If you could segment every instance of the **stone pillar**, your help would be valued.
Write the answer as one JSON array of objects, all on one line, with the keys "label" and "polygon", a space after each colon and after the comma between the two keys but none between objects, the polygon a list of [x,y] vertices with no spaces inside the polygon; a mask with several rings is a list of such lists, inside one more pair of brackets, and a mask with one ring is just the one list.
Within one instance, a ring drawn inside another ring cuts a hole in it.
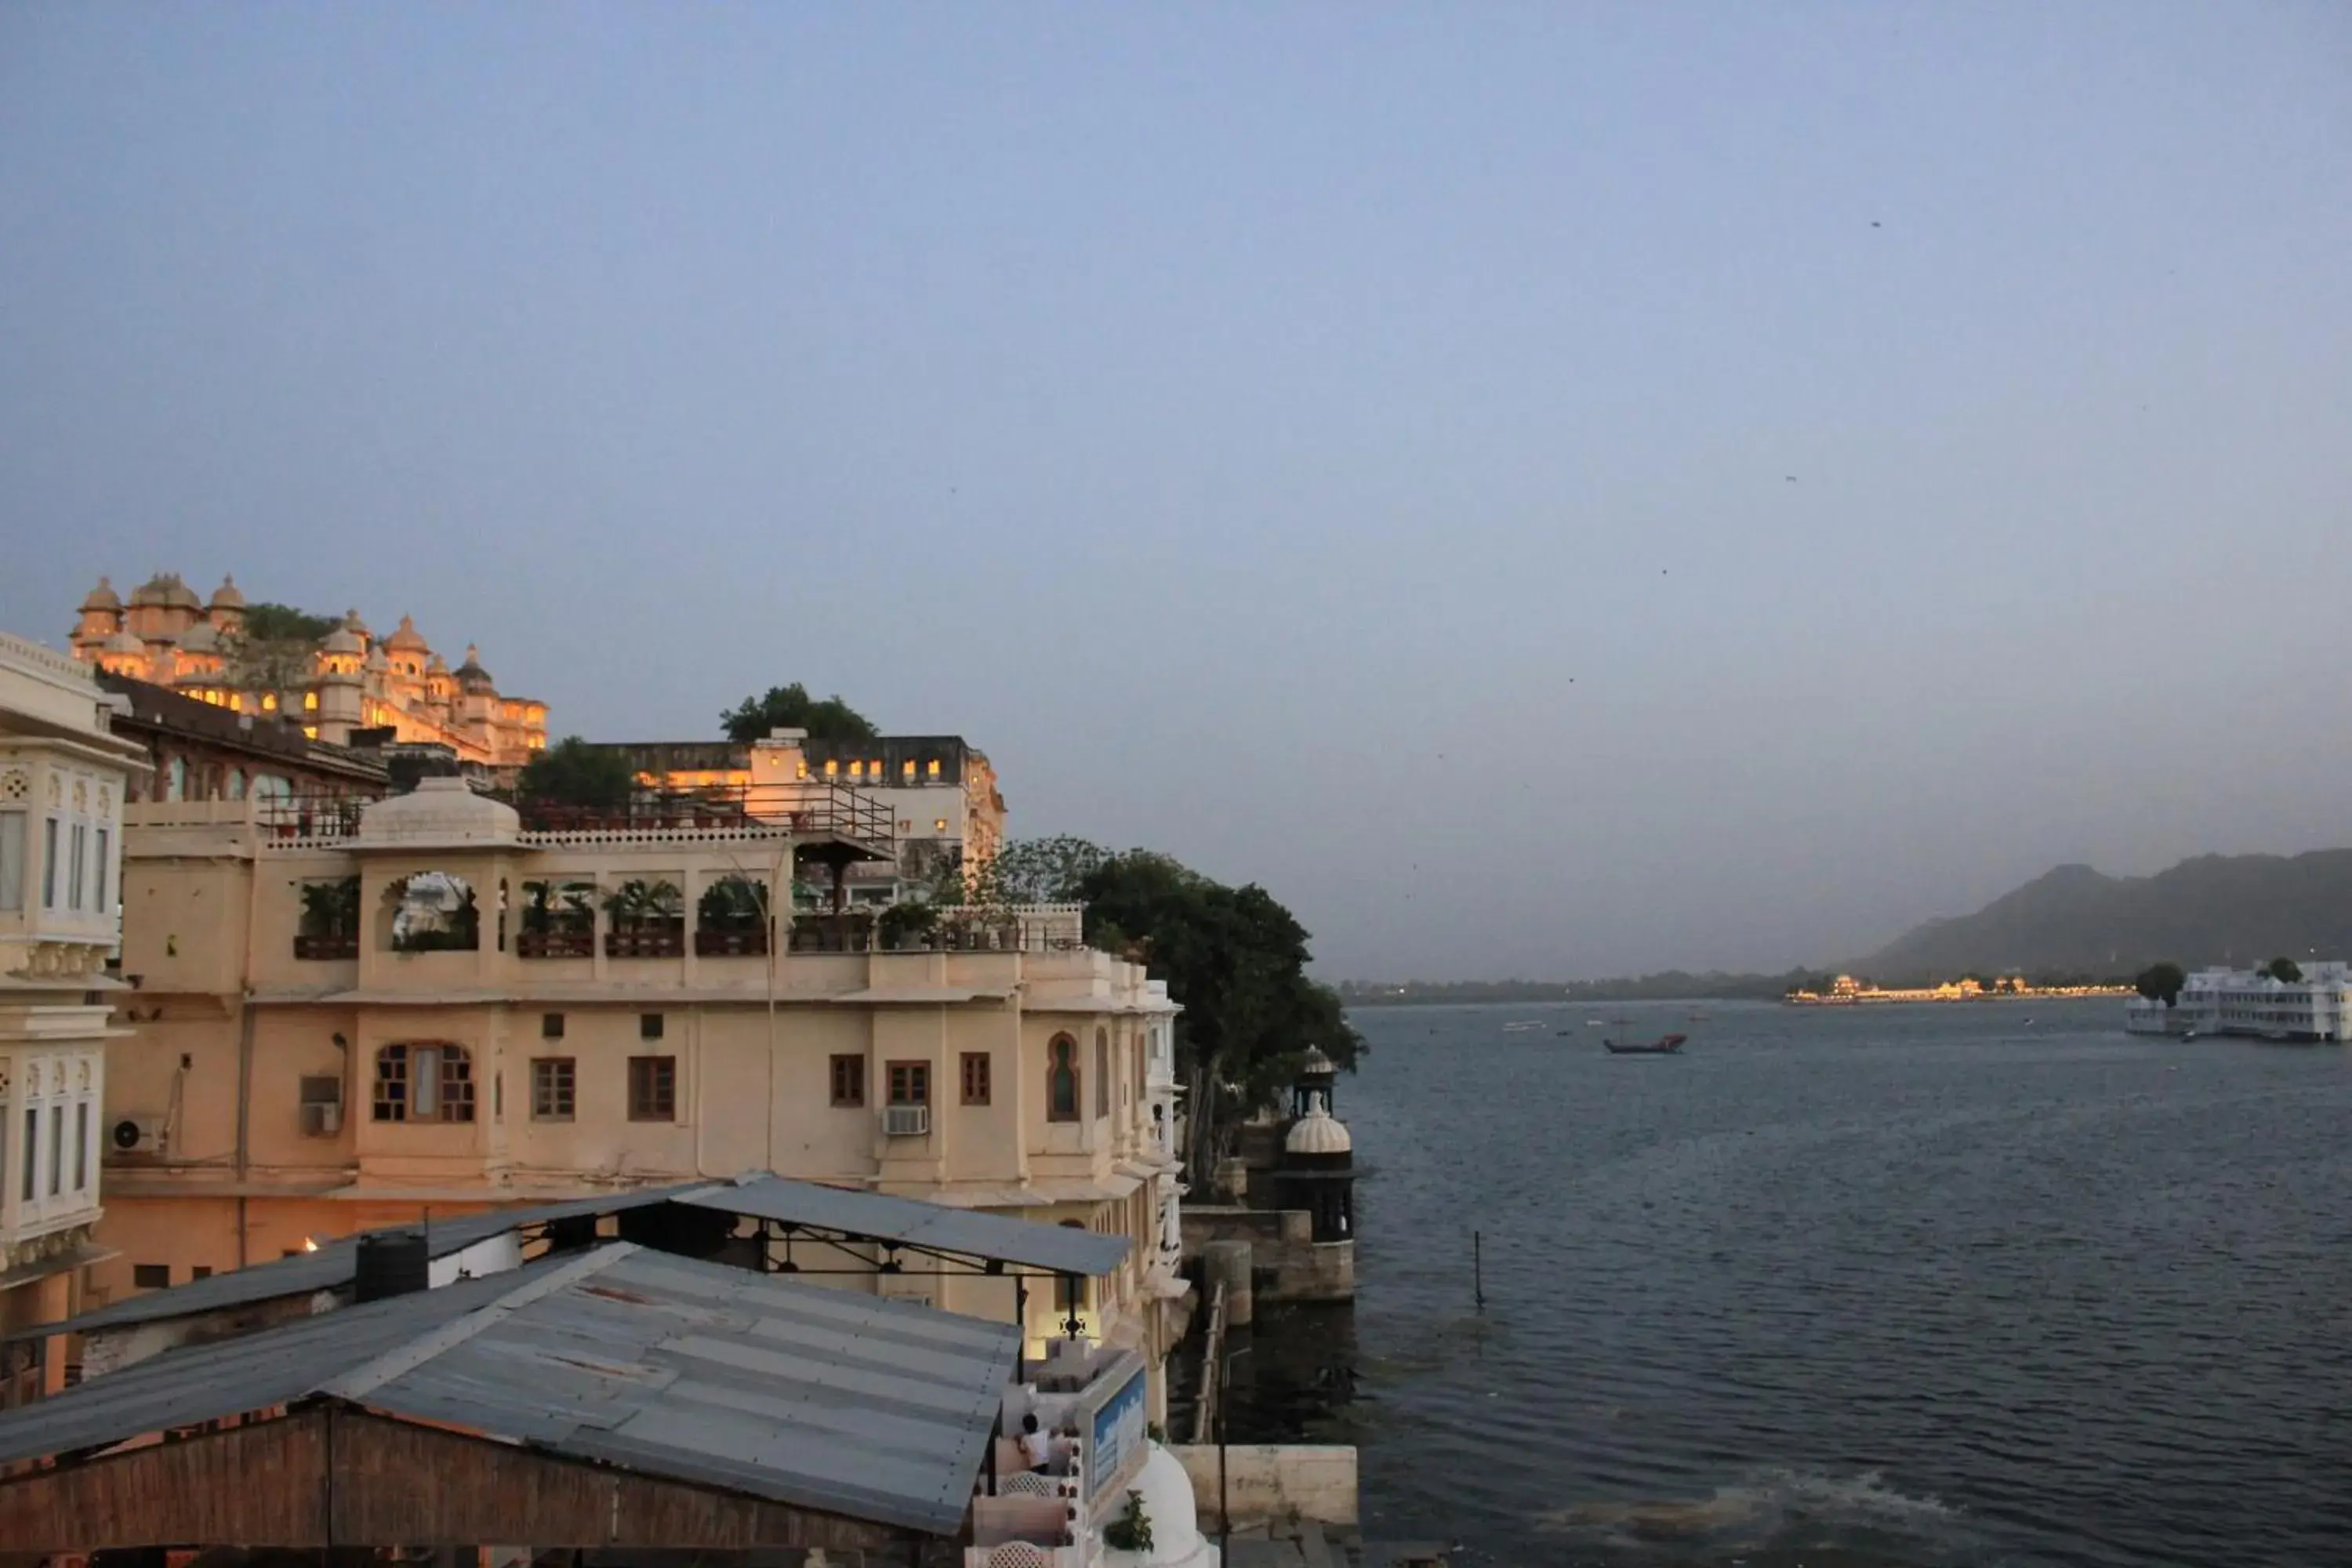
[{"label": "stone pillar", "polygon": [[1252,1292],[1253,1247],[1248,1240],[1209,1241],[1202,1248],[1204,1298],[1213,1300],[1218,1285],[1223,1285],[1226,1308],[1225,1322],[1231,1327],[1249,1325],[1255,1317]]}]

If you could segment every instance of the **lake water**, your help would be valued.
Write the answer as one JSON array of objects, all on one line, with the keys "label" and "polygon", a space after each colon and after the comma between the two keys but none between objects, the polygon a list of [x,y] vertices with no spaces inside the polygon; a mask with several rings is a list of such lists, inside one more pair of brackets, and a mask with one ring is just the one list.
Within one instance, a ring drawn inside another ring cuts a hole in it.
[{"label": "lake water", "polygon": [[[1666,1565],[2314,1564],[2352,1563],[2352,1054],[2340,1048],[2148,1041],[2121,1034],[2119,1001],[1847,1010],[1688,1005],[1363,1010],[1355,1016],[1373,1053],[1337,1093],[1357,1145],[1360,1296],[1355,1307],[1269,1313],[1235,1372],[1260,1427],[1361,1444],[1365,1535],[1459,1542],[1456,1563]],[[1631,1017],[1622,1035],[1692,1034],[1685,1058],[1610,1058],[1588,1018]],[[1473,1304],[1471,1230],[1484,1232],[1486,1305]]]}]

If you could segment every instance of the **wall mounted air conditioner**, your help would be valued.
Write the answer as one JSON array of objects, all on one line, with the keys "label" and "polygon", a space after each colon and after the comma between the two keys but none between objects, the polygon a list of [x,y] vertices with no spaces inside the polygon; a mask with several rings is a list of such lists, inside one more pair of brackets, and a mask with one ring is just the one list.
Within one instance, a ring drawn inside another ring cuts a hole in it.
[{"label": "wall mounted air conditioner", "polygon": [[128,1154],[154,1154],[163,1152],[167,1119],[162,1116],[128,1116],[120,1119],[112,1125],[110,1135],[112,1147],[117,1152]]},{"label": "wall mounted air conditioner", "polygon": [[331,1136],[339,1133],[341,1123],[341,1107],[340,1103],[321,1102],[305,1102],[300,1107],[301,1131],[307,1136]]},{"label": "wall mounted air conditioner", "polygon": [[929,1131],[928,1105],[891,1105],[884,1108],[884,1131],[887,1136],[895,1137],[926,1136]]}]

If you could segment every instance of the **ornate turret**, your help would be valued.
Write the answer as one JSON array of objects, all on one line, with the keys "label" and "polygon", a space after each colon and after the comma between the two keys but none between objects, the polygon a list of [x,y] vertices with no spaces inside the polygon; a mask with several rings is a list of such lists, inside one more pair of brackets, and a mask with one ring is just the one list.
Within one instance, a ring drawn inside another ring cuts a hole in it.
[{"label": "ornate turret", "polygon": [[384,646],[390,652],[425,655],[430,652],[429,645],[414,625],[413,617],[404,614],[395,631],[384,639]]},{"label": "ornate turret", "polygon": [[122,628],[122,604],[108,578],[101,576],[94,588],[79,606],[79,619],[70,639],[79,657],[92,658],[103,649],[105,642]]},{"label": "ornate turret", "polygon": [[1293,1084],[1292,1115],[1303,1118],[1318,1107],[1327,1113],[1334,1110],[1333,1090],[1337,1075],[1336,1064],[1318,1046],[1310,1044]]},{"label": "ornate turret", "polygon": [[495,682],[489,672],[480,664],[478,647],[469,644],[466,650],[464,661],[456,672],[460,689],[469,693],[495,694]]},{"label": "ornate turret", "polygon": [[[1352,1139],[1346,1127],[1330,1113],[1331,1089],[1337,1067],[1319,1048],[1310,1046],[1293,1089],[1297,1117],[1286,1133],[1276,1183],[1282,1207],[1307,1210],[1313,1215],[1313,1239],[1319,1244],[1352,1241]],[[1349,1265],[1349,1291],[1352,1288],[1352,1265]]]},{"label": "ornate turret", "polygon": [[110,578],[102,575],[95,587],[81,604],[80,608],[84,613],[101,612],[120,612],[123,603],[111,586]]}]

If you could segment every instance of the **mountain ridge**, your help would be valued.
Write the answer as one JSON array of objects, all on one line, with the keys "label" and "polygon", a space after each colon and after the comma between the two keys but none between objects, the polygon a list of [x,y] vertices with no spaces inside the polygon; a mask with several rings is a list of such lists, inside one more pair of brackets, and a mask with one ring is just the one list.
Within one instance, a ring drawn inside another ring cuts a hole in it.
[{"label": "mountain ridge", "polygon": [[2150,876],[2117,878],[2076,862],[2053,868],[1968,915],[1933,918],[1847,967],[1885,984],[1996,972],[2125,973],[2165,959],[2193,967],[2225,963],[2249,964],[2277,955],[2334,957],[2352,952],[2352,847],[2292,855],[2196,856]]}]

